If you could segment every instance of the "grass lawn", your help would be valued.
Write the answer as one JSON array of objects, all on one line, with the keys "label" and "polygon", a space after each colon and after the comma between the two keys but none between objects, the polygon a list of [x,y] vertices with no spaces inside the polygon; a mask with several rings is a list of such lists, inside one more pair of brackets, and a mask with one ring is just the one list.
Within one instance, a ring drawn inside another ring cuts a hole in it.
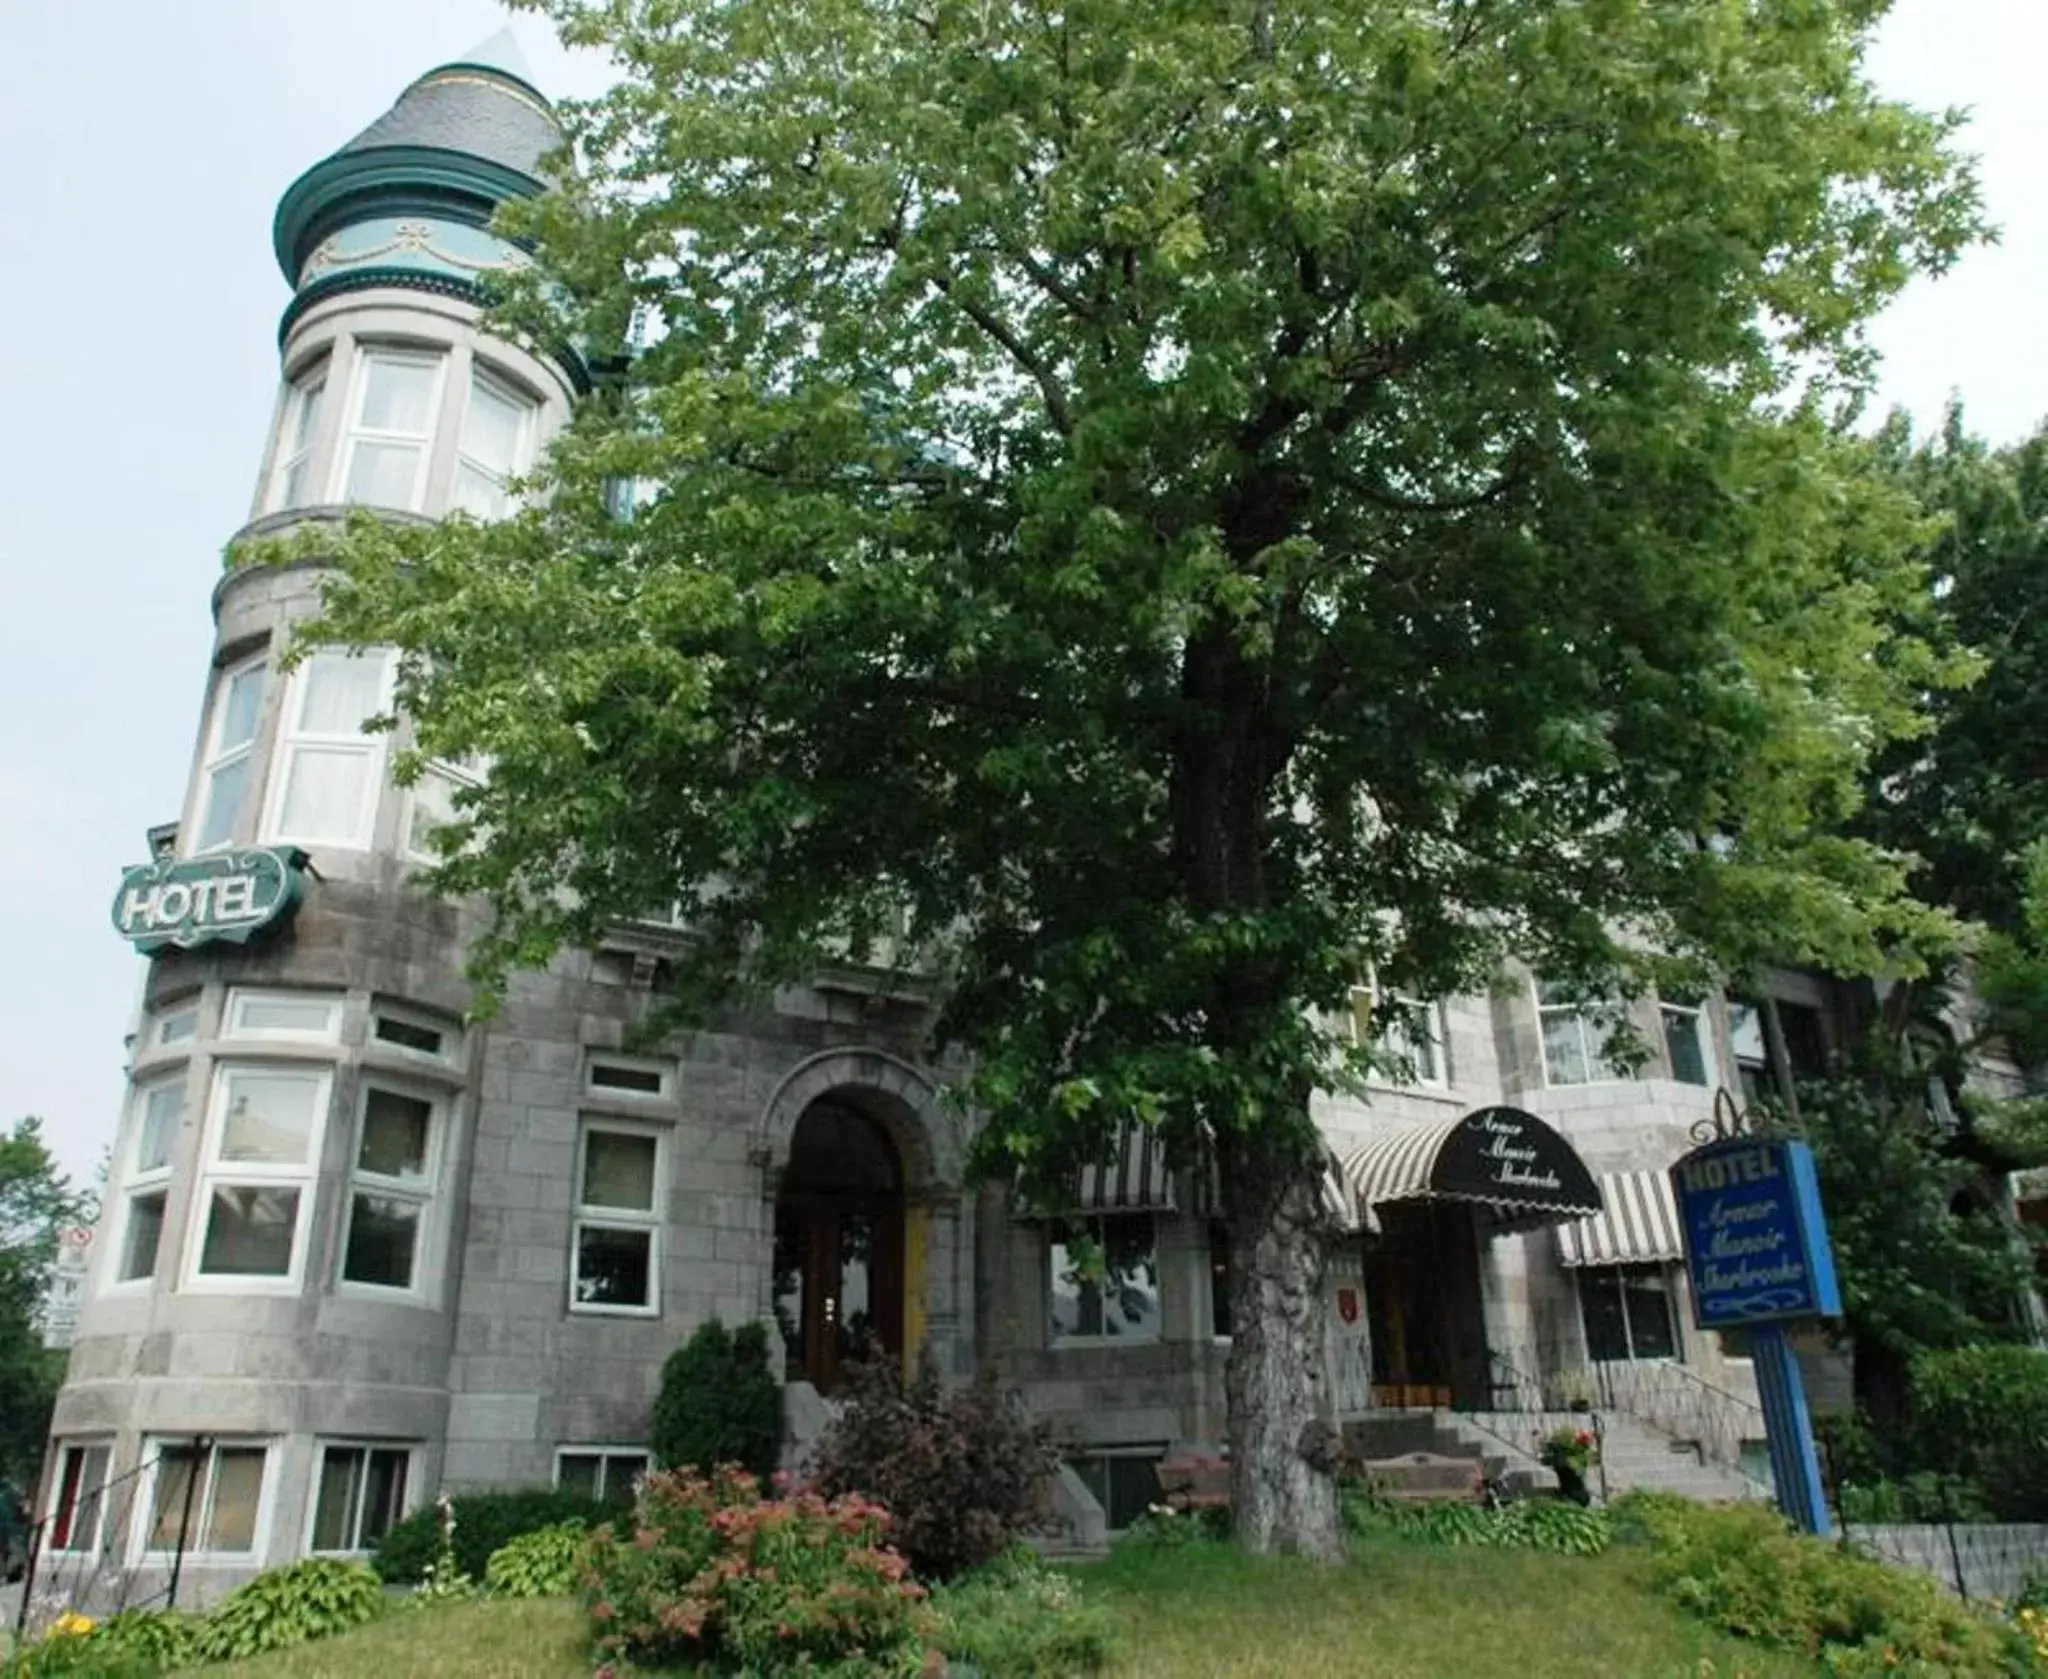
[{"label": "grass lawn", "polygon": [[[1123,1639],[1113,1679],[1198,1679],[1209,1674],[1324,1679],[1813,1679],[1815,1666],[1719,1636],[1648,1594],[1635,1580],[1636,1560],[1623,1550],[1597,1559],[1558,1558],[1523,1551],[1388,1545],[1365,1548],[1353,1563],[1335,1571],[1287,1559],[1251,1559],[1219,1547],[1124,1553],[1076,1571],[1088,1596],[1113,1604]],[[440,1679],[574,1679],[589,1672],[578,1616],[567,1602],[496,1602],[398,1615],[353,1635],[206,1671],[228,1679],[390,1679],[425,1673]]]}]

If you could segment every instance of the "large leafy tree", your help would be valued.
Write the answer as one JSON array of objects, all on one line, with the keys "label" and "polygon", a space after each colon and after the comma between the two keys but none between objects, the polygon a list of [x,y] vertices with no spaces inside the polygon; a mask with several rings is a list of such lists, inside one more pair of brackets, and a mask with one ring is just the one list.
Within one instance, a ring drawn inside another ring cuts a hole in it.
[{"label": "large leafy tree", "polygon": [[1839,834],[1871,750],[1908,730],[1941,661],[1892,625],[1921,590],[1908,499],[1829,423],[1866,371],[1860,327],[1913,271],[1940,268],[1976,231],[1974,191],[1945,122],[1878,99],[1859,69],[1880,0],[1068,0],[547,0],[563,35],[615,55],[617,87],[569,116],[576,172],[516,219],[538,262],[505,306],[511,323],[608,369],[510,521],[349,533],[327,633],[406,648],[400,696],[430,754],[488,753],[493,773],[451,833],[441,884],[496,906],[475,966],[486,980],[680,895],[696,917],[678,1001],[803,975],[825,941],[907,921],[951,963],[939,1033],[969,1050],[987,1155],[1055,1179],[1130,1118],[1216,1157],[1238,1265],[1228,1383],[1235,1511],[1248,1544],[1336,1548],[1319,1315],[1326,1229],[1308,1100],[1359,1070],[1322,1027],[1367,962],[1405,994],[1480,986],[1512,952],[1589,987],[1786,950],[1852,972],[1939,933],[1886,852]]},{"label": "large leafy tree", "polygon": [[0,1497],[9,1489],[28,1489],[40,1462],[55,1397],[63,1377],[64,1354],[43,1348],[37,1316],[56,1258],[60,1231],[65,1225],[92,1221],[95,1197],[75,1189],[42,1140],[41,1121],[28,1116],[0,1135]]}]

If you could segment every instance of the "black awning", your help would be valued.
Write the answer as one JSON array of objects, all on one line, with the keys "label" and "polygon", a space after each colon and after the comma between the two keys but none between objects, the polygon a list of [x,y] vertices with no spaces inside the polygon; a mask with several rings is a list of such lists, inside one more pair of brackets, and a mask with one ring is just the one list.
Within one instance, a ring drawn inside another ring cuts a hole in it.
[{"label": "black awning", "polygon": [[1525,1227],[1573,1220],[1601,1212],[1604,1206],[1598,1185],[1568,1140],[1538,1116],[1510,1107],[1489,1107],[1441,1124],[1391,1130],[1350,1151],[1341,1163],[1368,1224],[1376,1223],[1375,1206],[1404,1201],[1449,1200],[1476,1203],[1493,1210],[1499,1221]]}]

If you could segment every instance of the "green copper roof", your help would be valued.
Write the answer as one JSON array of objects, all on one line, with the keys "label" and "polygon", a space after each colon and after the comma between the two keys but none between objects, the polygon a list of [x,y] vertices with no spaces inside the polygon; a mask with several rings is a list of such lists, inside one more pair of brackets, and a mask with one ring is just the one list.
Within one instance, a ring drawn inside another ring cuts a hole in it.
[{"label": "green copper roof", "polygon": [[391,215],[430,215],[482,227],[502,201],[542,191],[541,160],[562,138],[548,102],[534,87],[508,29],[458,60],[430,69],[403,92],[392,108],[334,153],[313,166],[288,188],[279,205],[272,238],[277,259],[288,281],[297,287],[313,250],[331,235],[362,220]]}]

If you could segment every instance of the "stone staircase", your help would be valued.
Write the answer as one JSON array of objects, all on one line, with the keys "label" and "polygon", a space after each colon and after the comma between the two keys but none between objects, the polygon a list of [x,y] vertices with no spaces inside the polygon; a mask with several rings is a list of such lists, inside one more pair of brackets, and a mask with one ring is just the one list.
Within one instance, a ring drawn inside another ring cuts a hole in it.
[{"label": "stone staircase", "polygon": [[1597,1489],[1604,1471],[1607,1495],[1611,1498],[1636,1488],[1666,1492],[1702,1501],[1728,1501],[1766,1498],[1769,1490],[1738,1471],[1706,1459],[1696,1444],[1675,1439],[1624,1413],[1610,1412],[1601,1414],[1602,1464],[1589,1478]]}]

